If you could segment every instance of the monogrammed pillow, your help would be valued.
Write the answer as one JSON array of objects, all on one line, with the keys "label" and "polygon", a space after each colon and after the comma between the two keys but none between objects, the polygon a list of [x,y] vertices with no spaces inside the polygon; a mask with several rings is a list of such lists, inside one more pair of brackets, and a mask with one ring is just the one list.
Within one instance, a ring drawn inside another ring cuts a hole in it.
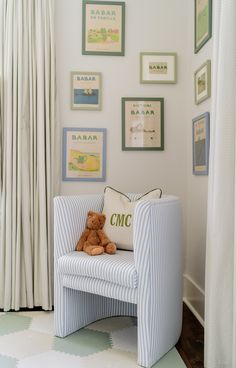
[{"label": "monogrammed pillow", "polygon": [[132,201],[128,196],[110,187],[106,187],[104,193],[104,207],[102,212],[106,215],[106,221],[104,226],[104,230],[110,240],[116,243],[119,249],[129,250],[133,250],[133,228],[132,224],[134,209],[135,206],[139,200],[153,199],[157,199],[161,197],[162,193],[161,189],[155,189],[148,192],[143,195],[139,196],[136,200]]}]

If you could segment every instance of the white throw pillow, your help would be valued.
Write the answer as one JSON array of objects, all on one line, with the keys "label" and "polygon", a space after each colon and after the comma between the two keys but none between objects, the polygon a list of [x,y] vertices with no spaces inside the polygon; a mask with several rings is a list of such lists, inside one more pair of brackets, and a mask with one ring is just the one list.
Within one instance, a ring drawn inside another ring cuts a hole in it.
[{"label": "white throw pillow", "polygon": [[161,197],[162,193],[162,189],[155,189],[148,192],[143,195],[139,196],[136,200],[132,201],[128,196],[110,187],[106,187],[104,193],[104,207],[102,212],[106,215],[106,221],[104,226],[104,230],[107,235],[111,241],[115,242],[119,249],[129,250],[133,250],[133,228],[132,223],[134,210],[135,206],[139,200],[157,199]]}]

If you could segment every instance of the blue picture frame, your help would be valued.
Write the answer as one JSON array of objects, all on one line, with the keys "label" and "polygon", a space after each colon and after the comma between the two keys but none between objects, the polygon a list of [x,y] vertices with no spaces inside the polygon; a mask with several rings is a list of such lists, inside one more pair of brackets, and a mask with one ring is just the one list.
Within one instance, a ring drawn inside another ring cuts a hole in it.
[{"label": "blue picture frame", "polygon": [[209,167],[209,154],[210,132],[210,116],[209,111],[205,113],[200,115],[196,117],[192,120],[192,144],[193,152],[192,150],[193,158],[193,175],[208,175]]},{"label": "blue picture frame", "polygon": [[62,170],[62,177],[63,181],[90,181],[101,182],[106,180],[106,157],[107,135],[107,130],[104,128],[63,128],[63,147]]}]

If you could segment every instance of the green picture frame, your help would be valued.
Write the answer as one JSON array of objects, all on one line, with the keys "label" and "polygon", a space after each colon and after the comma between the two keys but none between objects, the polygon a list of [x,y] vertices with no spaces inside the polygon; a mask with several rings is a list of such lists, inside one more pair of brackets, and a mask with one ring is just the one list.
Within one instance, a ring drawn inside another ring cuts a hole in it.
[{"label": "green picture frame", "polygon": [[82,7],[82,55],[94,55],[117,56],[124,56],[125,52],[125,2],[109,1],[83,0]]},{"label": "green picture frame", "polygon": [[210,97],[211,95],[211,62],[212,61],[208,60],[205,62],[195,71],[194,76],[194,86],[195,104],[199,104]]},{"label": "green picture frame", "polygon": [[206,43],[212,36],[212,0],[194,0],[194,52],[197,53]]},{"label": "green picture frame", "polygon": [[140,52],[140,84],[175,84],[177,81],[177,53],[171,52]]},{"label": "green picture frame", "polygon": [[98,72],[71,71],[71,110],[101,110],[102,90],[102,73]]},{"label": "green picture frame", "polygon": [[164,98],[146,97],[123,97],[121,103],[122,101],[122,150],[125,151],[164,151]]}]

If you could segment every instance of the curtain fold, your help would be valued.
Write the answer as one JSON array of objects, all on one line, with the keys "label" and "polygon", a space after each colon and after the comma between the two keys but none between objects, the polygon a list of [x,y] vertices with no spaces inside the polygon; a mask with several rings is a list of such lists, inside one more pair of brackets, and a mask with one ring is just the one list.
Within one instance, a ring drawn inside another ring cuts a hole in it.
[{"label": "curtain fold", "polygon": [[54,0],[0,0],[1,54],[0,75],[1,79],[0,132],[0,203],[1,207],[0,226],[0,308],[6,310],[13,309],[17,310],[21,307],[27,307],[42,306],[46,311],[52,308],[52,200],[57,184],[57,160],[54,159],[57,154],[56,139],[57,130],[56,111],[55,57],[54,46]]},{"label": "curtain fold", "polygon": [[235,237],[236,223],[236,183],[235,179],[236,169],[235,151],[236,122],[236,0],[215,0],[214,2],[213,79],[212,114],[211,121],[210,160],[208,195],[208,214],[206,260],[206,270],[205,343],[205,368],[236,368],[236,278],[236,241]]}]

